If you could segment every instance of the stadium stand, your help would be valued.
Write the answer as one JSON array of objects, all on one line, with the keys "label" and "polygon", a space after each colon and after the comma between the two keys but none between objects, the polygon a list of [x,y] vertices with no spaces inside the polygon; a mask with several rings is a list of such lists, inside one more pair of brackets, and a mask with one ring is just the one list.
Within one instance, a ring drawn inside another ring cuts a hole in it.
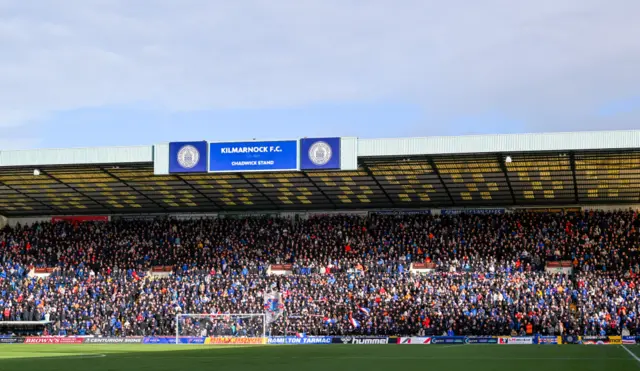
[{"label": "stadium stand", "polygon": [[[0,212],[8,218],[0,234],[0,322],[45,321],[44,334],[61,335],[146,336],[175,334],[177,313],[263,313],[263,296],[271,289],[282,293],[286,314],[270,327],[270,334],[297,333],[324,335],[518,335],[522,334],[639,335],[640,217],[634,204],[640,200],[640,132],[535,136],[503,136],[496,138],[415,139],[384,146],[379,142],[361,140],[351,148],[343,137],[344,162],[338,169],[255,173],[172,173],[167,159],[160,160],[159,153],[170,154],[169,145],[130,149],[127,156],[106,149],[55,154],[45,151],[30,154],[0,153]],[[618,212],[597,210],[597,204],[617,205]],[[431,142],[439,152],[416,151]],[[272,275],[274,264],[292,274]],[[620,141],[600,148],[604,137]],[[42,217],[42,215],[84,215],[80,217]],[[305,212],[313,210],[333,210],[328,214]]]},{"label": "stadium stand", "polygon": [[[193,221],[170,220],[68,223],[43,223],[6,229],[0,235],[2,258],[0,306],[4,307],[3,320],[51,320],[54,333],[75,334],[152,335],[173,333],[175,313],[259,313],[262,309],[262,294],[275,284],[284,294],[288,313],[296,313],[300,319],[291,322],[288,330],[313,334],[337,334],[352,333],[409,335],[446,332],[450,329],[459,334],[506,335],[523,332],[530,322],[536,332],[552,334],[562,332],[619,334],[623,327],[637,329],[637,282],[640,220],[635,212],[543,213],[522,212],[497,215],[488,215],[334,216],[316,217],[296,222],[281,218],[202,219]],[[571,260],[577,273],[575,280],[544,271],[547,261]],[[267,276],[268,265],[276,263],[292,263],[293,276]],[[436,269],[429,274],[413,275],[409,268],[412,262],[434,262]],[[353,328],[347,320],[362,307],[370,311],[360,328]],[[157,278],[149,277],[152,266],[172,265],[173,276]],[[37,267],[54,268],[48,277],[28,276]]]}]

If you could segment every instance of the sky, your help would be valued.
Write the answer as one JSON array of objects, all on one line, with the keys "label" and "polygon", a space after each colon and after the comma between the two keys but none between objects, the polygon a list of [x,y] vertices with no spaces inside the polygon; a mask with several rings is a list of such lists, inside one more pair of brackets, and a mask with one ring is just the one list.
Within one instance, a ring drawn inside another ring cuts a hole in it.
[{"label": "sky", "polygon": [[97,146],[140,145],[187,140],[295,139],[302,137],[351,136],[366,138],[629,129],[640,129],[640,0],[444,0],[58,0],[36,1],[0,0],[0,150]]}]

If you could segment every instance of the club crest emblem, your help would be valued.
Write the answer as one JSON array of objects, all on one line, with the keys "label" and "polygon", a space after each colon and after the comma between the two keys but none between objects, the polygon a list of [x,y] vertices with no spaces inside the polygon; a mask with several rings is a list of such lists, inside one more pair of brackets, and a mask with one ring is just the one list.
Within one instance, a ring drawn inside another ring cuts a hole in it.
[{"label": "club crest emblem", "polygon": [[196,166],[199,162],[200,158],[200,154],[198,150],[194,146],[190,145],[185,145],[178,151],[177,156],[177,160],[179,165],[185,169],[190,169]]},{"label": "club crest emblem", "polygon": [[309,159],[314,165],[318,166],[322,166],[327,164],[331,159],[333,154],[332,149],[330,145],[323,141],[318,141],[311,146],[308,152]]}]

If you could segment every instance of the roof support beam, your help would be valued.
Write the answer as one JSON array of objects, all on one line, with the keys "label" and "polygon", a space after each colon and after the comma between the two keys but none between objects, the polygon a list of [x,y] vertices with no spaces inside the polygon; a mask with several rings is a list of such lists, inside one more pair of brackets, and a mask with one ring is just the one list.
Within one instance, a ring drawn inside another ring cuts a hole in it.
[{"label": "roof support beam", "polygon": [[333,200],[327,196],[323,189],[317,185],[313,179],[305,172],[303,171],[302,173],[311,184],[322,194],[333,207],[335,210],[337,207]]},{"label": "roof support beam", "polygon": [[114,209],[97,201],[83,192],[72,186],[63,182],[59,179],[51,174],[43,170],[41,170],[41,175],[45,175],[55,181],[59,184],[64,185],[64,186],[69,188],[73,191],[90,200],[99,205],[110,212],[114,212]]},{"label": "roof support beam", "polygon": [[172,175],[176,176],[179,179],[186,185],[190,187],[190,188],[201,196],[208,200],[210,202],[219,210],[223,210],[223,208],[214,200],[209,197],[203,193],[198,189],[179,175],[175,174]]},{"label": "roof support beam", "polygon": [[574,201],[579,204],[579,194],[577,180],[576,168],[575,159],[575,154],[574,152],[570,152],[569,154],[572,176],[574,187],[574,192],[575,196],[574,197]]},{"label": "roof support beam", "polygon": [[[51,210],[56,213],[60,213],[62,212],[58,209],[45,203],[30,196],[30,195],[23,192],[7,184],[0,181],[0,185],[2,185],[19,194],[27,198],[40,204],[50,210]],[[5,214],[9,216],[12,214]]]},{"label": "roof support beam", "polygon": [[367,165],[363,162],[358,163],[366,172],[372,179],[378,187],[383,193],[386,197],[392,206],[393,205],[397,205],[384,188],[379,182]]},{"label": "roof support beam", "polygon": [[428,156],[427,158],[430,165],[440,182],[442,186],[450,200],[452,206],[455,206],[455,201],[449,189],[446,185],[434,161],[432,157]]},{"label": "roof support beam", "polygon": [[498,154],[497,156],[497,160],[501,169],[502,170],[506,180],[512,199],[513,205],[518,205],[511,183],[507,168],[505,164],[505,159],[503,154]]},{"label": "roof support beam", "polygon": [[251,187],[259,193],[263,197],[269,201],[278,211],[282,208],[277,204],[269,197],[258,187],[254,184],[247,178],[241,173],[238,173],[238,176],[242,179]]},{"label": "roof support beam", "polygon": [[168,210],[164,205],[158,203],[136,188],[132,186],[125,181],[120,178],[103,167],[99,167],[103,172],[119,181],[131,189],[136,193],[154,204],[160,208],[165,211],[169,211]]}]

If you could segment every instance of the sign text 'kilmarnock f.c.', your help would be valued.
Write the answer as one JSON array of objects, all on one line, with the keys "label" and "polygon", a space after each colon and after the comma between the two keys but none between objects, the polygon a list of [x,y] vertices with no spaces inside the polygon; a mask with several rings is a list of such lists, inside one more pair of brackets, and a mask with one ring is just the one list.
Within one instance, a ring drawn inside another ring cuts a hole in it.
[{"label": "sign text 'kilmarnock f.c.'", "polygon": [[209,172],[233,172],[256,171],[277,171],[298,170],[298,142],[294,140],[289,141],[232,142],[222,143],[209,143]]}]

